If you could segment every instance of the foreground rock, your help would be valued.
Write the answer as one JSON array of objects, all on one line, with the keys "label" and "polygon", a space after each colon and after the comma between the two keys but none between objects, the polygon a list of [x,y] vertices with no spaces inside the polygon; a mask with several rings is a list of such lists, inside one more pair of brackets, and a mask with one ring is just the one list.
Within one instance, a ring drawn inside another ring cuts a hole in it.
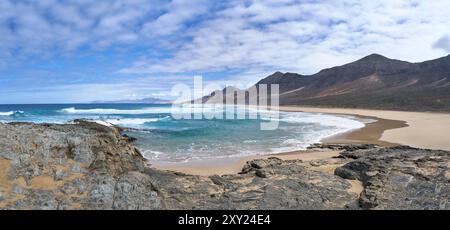
[{"label": "foreground rock", "polygon": [[10,124],[0,124],[0,192],[3,196],[0,200],[0,208],[9,209],[156,209],[161,208],[159,199],[148,177],[142,173],[145,168],[144,160],[137,150],[114,128],[102,126],[94,123],[80,121],[76,124],[60,125]]},{"label": "foreground rock", "polygon": [[336,175],[349,179],[356,179],[362,181],[365,190],[361,193],[360,204],[363,209],[450,209],[450,153],[445,151],[435,151],[411,148],[407,147],[398,147],[396,148],[389,148],[366,151],[352,152],[345,152],[341,154],[345,157],[350,157],[356,160],[336,169]]},{"label": "foreground rock", "polygon": [[325,148],[342,150],[341,157],[309,162],[303,162],[299,160],[285,161],[275,158],[256,160],[247,163],[240,174],[234,175],[203,177],[151,169],[131,143],[132,138],[121,136],[117,129],[79,120],[78,124],[56,125],[12,124],[0,124],[0,209],[7,209],[449,209],[449,168],[450,156],[449,152],[414,149],[408,147],[394,148],[381,148],[372,145],[330,146],[314,145],[315,149]]},{"label": "foreground rock", "polygon": [[359,194],[349,192],[352,186],[348,181],[336,176],[318,171],[309,170],[299,161],[282,161],[276,158],[271,158],[267,160],[257,160],[250,162],[244,167],[245,171],[238,175],[204,177],[192,176],[154,170],[148,170],[148,174],[153,178],[163,197],[166,208],[173,209],[297,209],[335,209],[358,208]]}]

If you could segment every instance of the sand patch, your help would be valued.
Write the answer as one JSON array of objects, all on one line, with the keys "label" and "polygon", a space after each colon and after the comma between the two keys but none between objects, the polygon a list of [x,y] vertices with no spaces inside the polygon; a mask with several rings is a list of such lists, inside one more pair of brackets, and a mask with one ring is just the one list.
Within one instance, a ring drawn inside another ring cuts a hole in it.
[{"label": "sand patch", "polygon": [[13,181],[7,179],[7,174],[9,170],[11,165],[11,161],[6,159],[0,158],[0,192],[4,193],[9,192],[12,188],[14,186]]},{"label": "sand patch", "polygon": [[364,188],[361,181],[357,180],[347,180],[347,183],[348,181],[351,185],[351,188],[347,190],[347,191],[351,193],[355,193],[359,195],[363,192]]},{"label": "sand patch", "polygon": [[29,183],[29,187],[33,189],[37,189],[54,190],[58,188],[58,184],[53,178],[53,177],[45,175],[41,175],[43,176],[38,176],[31,179]]}]

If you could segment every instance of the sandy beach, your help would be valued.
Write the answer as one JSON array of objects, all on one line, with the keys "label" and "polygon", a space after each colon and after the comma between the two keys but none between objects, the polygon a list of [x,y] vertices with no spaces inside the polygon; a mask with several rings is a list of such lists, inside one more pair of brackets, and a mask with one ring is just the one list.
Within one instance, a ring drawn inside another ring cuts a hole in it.
[{"label": "sandy beach", "polygon": [[404,122],[408,126],[399,127],[392,129],[392,127],[388,127],[377,141],[382,141],[386,142],[412,146],[413,147],[438,150],[450,150],[450,114],[442,113],[420,112],[389,111],[379,110],[350,109],[328,108],[299,107],[295,106],[284,106],[279,108],[284,111],[325,113],[353,115],[362,116],[373,117],[386,120]]},{"label": "sandy beach", "polygon": [[306,162],[311,161],[331,158],[339,155],[339,151],[320,151],[306,150],[304,151],[297,151],[285,153],[265,155],[259,155],[237,158],[228,158],[197,161],[193,161],[185,163],[165,163],[157,162],[151,166],[158,169],[179,172],[192,175],[198,175],[205,176],[218,175],[235,174],[239,173],[246,162],[255,159],[266,159],[272,157],[276,157],[285,160],[295,160],[299,159]]},{"label": "sandy beach", "polygon": [[[450,150],[450,114],[421,112],[386,111],[380,110],[349,109],[329,108],[323,108],[292,106],[281,106],[279,110],[293,112],[302,112],[323,113],[339,115],[352,115],[360,118],[377,120],[375,122],[367,124],[364,128],[327,138],[321,141],[324,143],[359,144],[363,143],[368,144],[376,144],[387,147],[399,145],[408,145],[413,147],[440,150]],[[174,171],[188,174],[205,176],[216,175],[234,174],[238,173],[246,162],[251,160],[272,157],[276,157],[286,160],[298,159],[307,162],[316,160],[327,159],[339,155],[339,151],[317,151],[307,150],[286,153],[266,155],[259,155],[247,157],[205,160],[196,162],[180,163],[171,163],[151,162],[153,167],[164,170]]]}]

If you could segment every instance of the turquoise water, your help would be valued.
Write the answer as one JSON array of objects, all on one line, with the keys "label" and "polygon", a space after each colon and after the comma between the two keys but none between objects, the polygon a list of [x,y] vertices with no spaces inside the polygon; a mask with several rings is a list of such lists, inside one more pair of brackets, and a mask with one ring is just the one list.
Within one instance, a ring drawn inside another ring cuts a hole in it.
[{"label": "turquoise water", "polygon": [[277,119],[278,128],[273,130],[261,130],[261,123],[268,122],[265,118],[239,120],[237,119],[229,120],[217,119],[213,120],[203,119],[199,120],[175,119],[171,114],[171,105],[125,104],[73,104],[67,105],[61,104],[59,105],[0,105],[0,122],[66,123],[79,118],[94,120],[98,122],[104,122],[123,127],[132,128],[136,131],[126,133],[138,139],[136,144],[146,158],[152,161],[171,162],[185,162],[195,160],[274,153],[304,149],[313,143],[318,142],[322,139],[336,134],[363,127],[365,122],[349,116],[335,116],[323,114],[282,112]]}]

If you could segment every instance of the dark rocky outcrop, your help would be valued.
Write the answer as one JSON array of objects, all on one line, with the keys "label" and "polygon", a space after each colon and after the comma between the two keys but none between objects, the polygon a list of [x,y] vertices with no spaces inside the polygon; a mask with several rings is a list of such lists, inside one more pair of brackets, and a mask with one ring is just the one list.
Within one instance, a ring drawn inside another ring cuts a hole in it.
[{"label": "dark rocky outcrop", "polygon": [[20,123],[6,124],[0,124],[0,192],[3,198],[0,202],[0,207],[8,209],[137,209],[141,208],[150,209],[160,208],[160,202],[148,176],[141,174],[145,168],[145,161],[138,151],[129,142],[128,138],[122,137],[116,128],[103,126],[98,124],[84,121],[77,121],[76,124],[57,125],[49,124],[40,125]]},{"label": "dark rocky outcrop", "polygon": [[322,144],[318,143],[317,144],[313,144],[307,148],[310,149],[321,149],[340,150],[344,150],[348,152],[353,152],[359,150],[365,150],[370,149],[379,148],[380,146],[373,144]]},{"label": "dark rocky outcrop", "polygon": [[359,195],[348,191],[351,187],[350,183],[346,180],[336,176],[318,171],[310,170],[299,161],[283,161],[277,158],[272,158],[265,160],[255,160],[247,163],[242,173],[238,175],[232,175],[205,177],[193,176],[153,170],[149,170],[148,174],[153,178],[156,185],[160,188],[160,192],[164,197],[165,207],[169,209],[293,209],[340,209],[357,208]]},{"label": "dark rocky outcrop", "polygon": [[365,209],[450,209],[450,153],[445,151],[436,151],[412,148],[404,147],[375,149],[367,151],[358,155],[352,154],[351,157],[357,159],[348,163],[342,167],[336,169],[335,173],[343,178],[363,181],[364,190],[361,195],[360,202],[361,207]]},{"label": "dark rocky outcrop", "polygon": [[251,161],[244,165],[241,174],[208,177],[188,175],[180,173],[157,170],[147,166],[145,160],[133,146],[130,137],[122,137],[118,129],[84,121],[78,121],[74,124],[56,125],[45,124],[41,125],[20,123],[10,124],[0,124],[0,209],[449,209],[450,152],[415,149],[407,147],[385,148],[369,145],[315,145],[313,149],[332,149],[342,151],[340,157],[308,162],[298,160],[284,161],[275,157]]}]

